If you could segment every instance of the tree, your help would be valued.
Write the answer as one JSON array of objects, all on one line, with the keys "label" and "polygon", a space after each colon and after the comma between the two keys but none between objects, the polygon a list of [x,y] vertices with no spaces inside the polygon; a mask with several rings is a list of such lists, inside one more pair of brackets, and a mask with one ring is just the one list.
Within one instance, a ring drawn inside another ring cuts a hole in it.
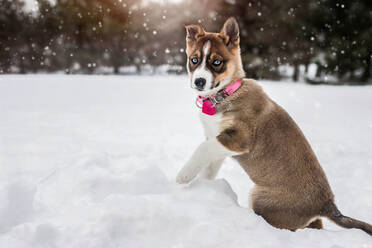
[{"label": "tree", "polygon": [[20,36],[19,34],[25,33],[31,22],[30,17],[20,10],[23,9],[24,3],[19,0],[4,0],[0,2],[0,30],[1,28],[0,37],[0,73],[6,73],[13,72],[12,67],[16,68],[20,68],[22,73],[23,64],[23,60],[20,52],[27,50],[26,43],[27,45],[27,41],[24,36]]},{"label": "tree", "polygon": [[366,83],[371,76],[372,36],[372,2],[367,0],[362,0],[348,1],[324,0],[312,5],[311,27],[316,35],[316,41],[317,45],[321,50],[324,55],[325,60],[317,62],[322,65],[324,71],[329,74],[335,73],[340,79],[347,80],[357,80]]}]

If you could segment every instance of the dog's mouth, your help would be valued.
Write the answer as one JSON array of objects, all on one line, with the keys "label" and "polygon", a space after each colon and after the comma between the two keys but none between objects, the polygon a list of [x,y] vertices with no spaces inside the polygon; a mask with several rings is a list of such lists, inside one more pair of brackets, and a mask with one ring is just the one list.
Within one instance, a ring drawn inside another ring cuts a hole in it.
[{"label": "dog's mouth", "polygon": [[204,91],[204,87],[196,87],[193,89],[195,89],[199,91]]},{"label": "dog's mouth", "polygon": [[212,90],[216,88],[220,85],[220,82],[217,83],[217,84],[213,86],[213,84],[209,89],[205,89],[205,87],[196,87],[192,85],[191,84],[191,88],[201,92],[202,91],[207,91]]},{"label": "dog's mouth", "polygon": [[213,94],[216,89],[221,85],[221,81],[220,81],[215,84],[213,82],[212,86],[208,87],[209,88],[204,87],[200,87],[196,86],[191,81],[190,87],[194,90],[201,94],[202,95],[206,95]]}]

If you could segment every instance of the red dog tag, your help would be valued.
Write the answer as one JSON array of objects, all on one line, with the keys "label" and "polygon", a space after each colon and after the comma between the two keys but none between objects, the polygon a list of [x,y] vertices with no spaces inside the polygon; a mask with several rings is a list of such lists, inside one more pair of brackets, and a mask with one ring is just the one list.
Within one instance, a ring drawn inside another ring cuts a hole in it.
[{"label": "red dog tag", "polygon": [[204,100],[203,103],[202,107],[202,111],[204,114],[211,115],[211,116],[216,114],[217,111],[215,106],[213,104],[211,100]]}]

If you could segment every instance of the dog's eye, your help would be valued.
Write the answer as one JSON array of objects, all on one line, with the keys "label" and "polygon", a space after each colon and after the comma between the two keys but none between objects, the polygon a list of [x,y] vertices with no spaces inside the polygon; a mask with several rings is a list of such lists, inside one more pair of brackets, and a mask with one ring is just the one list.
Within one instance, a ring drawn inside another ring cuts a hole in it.
[{"label": "dog's eye", "polygon": [[191,59],[191,61],[193,64],[197,64],[198,63],[198,59],[195,57]]},{"label": "dog's eye", "polygon": [[213,65],[218,66],[222,63],[220,60],[214,60]]}]

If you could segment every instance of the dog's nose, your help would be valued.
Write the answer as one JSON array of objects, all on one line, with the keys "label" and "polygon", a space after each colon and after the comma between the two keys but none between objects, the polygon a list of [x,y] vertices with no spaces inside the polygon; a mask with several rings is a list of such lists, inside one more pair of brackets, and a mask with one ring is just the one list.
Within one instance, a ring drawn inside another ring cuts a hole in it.
[{"label": "dog's nose", "polygon": [[199,78],[195,79],[194,83],[198,90],[203,90],[206,83],[206,80],[203,78]]}]

